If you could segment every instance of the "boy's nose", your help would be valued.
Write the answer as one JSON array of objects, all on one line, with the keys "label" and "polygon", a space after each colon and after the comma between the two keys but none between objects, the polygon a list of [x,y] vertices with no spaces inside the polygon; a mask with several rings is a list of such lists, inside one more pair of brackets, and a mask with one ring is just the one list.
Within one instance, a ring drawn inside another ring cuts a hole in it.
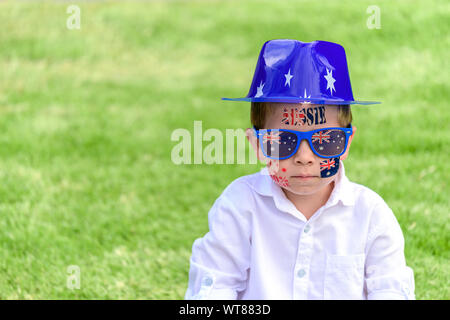
[{"label": "boy's nose", "polygon": [[298,149],[295,155],[294,156],[294,160],[297,164],[301,164],[305,165],[312,164],[315,158],[314,156],[315,156],[311,149],[307,140],[302,140]]}]

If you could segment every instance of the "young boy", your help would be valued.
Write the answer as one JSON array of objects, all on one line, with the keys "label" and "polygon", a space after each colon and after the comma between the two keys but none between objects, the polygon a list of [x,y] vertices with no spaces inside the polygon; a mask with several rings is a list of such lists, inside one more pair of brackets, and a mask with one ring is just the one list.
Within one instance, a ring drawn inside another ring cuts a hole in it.
[{"label": "young boy", "polygon": [[322,41],[307,43],[294,40],[282,39],[267,41],[261,51],[248,97],[227,100],[250,101],[252,129],[247,129],[247,136],[259,159],[267,163],[267,167],[261,172],[239,178],[232,182],[215,202],[209,213],[209,232],[193,244],[188,287],[185,299],[415,299],[413,270],[405,264],[403,234],[393,212],[379,195],[366,187],[349,181],[345,174],[343,162],[347,157],[357,127],[351,125],[352,117],[349,104],[372,104],[353,99],[344,48],[338,44]]}]

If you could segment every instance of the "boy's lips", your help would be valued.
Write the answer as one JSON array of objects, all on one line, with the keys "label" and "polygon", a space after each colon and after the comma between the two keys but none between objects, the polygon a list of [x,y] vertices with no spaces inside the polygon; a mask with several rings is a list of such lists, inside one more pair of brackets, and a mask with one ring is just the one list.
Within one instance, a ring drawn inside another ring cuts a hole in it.
[{"label": "boy's lips", "polygon": [[309,178],[318,177],[317,175],[307,174],[302,174],[298,175],[292,176],[292,178],[300,178],[305,179]]}]

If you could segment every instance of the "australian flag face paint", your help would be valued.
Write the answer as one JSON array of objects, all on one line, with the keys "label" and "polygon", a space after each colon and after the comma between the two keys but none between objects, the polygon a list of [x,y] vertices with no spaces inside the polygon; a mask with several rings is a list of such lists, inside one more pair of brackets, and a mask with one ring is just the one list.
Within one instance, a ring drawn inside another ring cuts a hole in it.
[{"label": "australian flag face paint", "polygon": [[335,157],[337,158],[331,158],[322,160],[320,163],[320,168],[321,178],[326,178],[330,177],[334,175],[338,172],[339,169],[340,157]]}]

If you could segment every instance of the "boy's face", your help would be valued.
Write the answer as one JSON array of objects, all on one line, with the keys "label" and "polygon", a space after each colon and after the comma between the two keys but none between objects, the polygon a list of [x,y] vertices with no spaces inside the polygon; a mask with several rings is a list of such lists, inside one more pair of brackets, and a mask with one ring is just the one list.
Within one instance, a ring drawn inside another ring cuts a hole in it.
[{"label": "boy's face", "polygon": [[[299,195],[306,195],[313,194],[321,190],[335,179],[339,163],[339,158],[324,159],[318,156],[312,151],[307,140],[302,140],[296,153],[289,158],[282,160],[276,160],[265,157],[261,150],[259,142],[252,132],[252,129],[247,129],[247,136],[254,149],[257,150],[258,159],[266,162],[270,174],[273,180],[284,189]],[[277,107],[272,108],[273,112],[269,112],[266,118],[266,124],[265,129],[286,129],[298,131],[308,131],[330,127],[341,127],[338,121],[338,107],[330,105],[294,104],[272,103]],[[342,160],[346,159],[348,152],[356,127],[353,126],[353,134],[349,139],[346,151],[340,158]],[[334,168],[326,171],[325,164],[336,159]],[[299,117],[299,114],[307,115]],[[297,111],[304,109],[301,113]]]}]

